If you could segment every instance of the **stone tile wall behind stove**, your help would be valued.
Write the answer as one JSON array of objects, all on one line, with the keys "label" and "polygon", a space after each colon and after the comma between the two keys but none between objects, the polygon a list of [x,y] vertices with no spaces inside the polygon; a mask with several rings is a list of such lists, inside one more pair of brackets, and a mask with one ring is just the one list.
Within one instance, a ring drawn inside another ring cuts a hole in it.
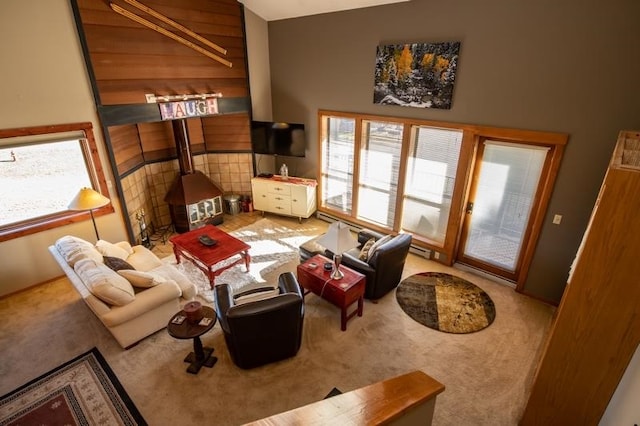
[{"label": "stone tile wall behind stove", "polygon": [[[138,216],[142,210],[145,214],[145,220],[148,226],[152,225],[157,229],[171,224],[169,208],[164,198],[174,180],[180,171],[178,160],[172,160],[148,164],[125,177],[121,180],[127,212],[134,236],[138,243],[140,232]],[[193,156],[195,169],[203,172],[215,183],[223,189],[224,194],[251,195],[251,179],[253,175],[252,153],[208,153]]]}]

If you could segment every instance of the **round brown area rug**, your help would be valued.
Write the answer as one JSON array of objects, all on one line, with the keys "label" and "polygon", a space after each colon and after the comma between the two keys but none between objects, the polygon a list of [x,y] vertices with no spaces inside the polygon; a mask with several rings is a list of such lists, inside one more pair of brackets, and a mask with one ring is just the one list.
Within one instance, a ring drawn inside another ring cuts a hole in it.
[{"label": "round brown area rug", "polygon": [[490,325],[495,318],[495,306],[490,297],[481,289],[475,285],[461,278],[445,273],[425,272],[405,278],[399,285],[396,292],[397,301],[405,313],[418,322],[430,328],[444,332],[460,334],[469,333],[481,330]]}]

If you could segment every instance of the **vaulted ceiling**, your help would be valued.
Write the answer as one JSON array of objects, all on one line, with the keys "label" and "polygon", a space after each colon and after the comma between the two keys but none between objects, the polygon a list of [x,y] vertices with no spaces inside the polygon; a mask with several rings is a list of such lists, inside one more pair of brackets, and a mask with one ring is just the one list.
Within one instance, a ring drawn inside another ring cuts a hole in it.
[{"label": "vaulted ceiling", "polygon": [[250,10],[267,21],[271,21],[290,18],[333,12],[381,5],[395,3],[410,1],[411,0],[279,0],[275,1],[255,0],[238,0],[242,3]]}]

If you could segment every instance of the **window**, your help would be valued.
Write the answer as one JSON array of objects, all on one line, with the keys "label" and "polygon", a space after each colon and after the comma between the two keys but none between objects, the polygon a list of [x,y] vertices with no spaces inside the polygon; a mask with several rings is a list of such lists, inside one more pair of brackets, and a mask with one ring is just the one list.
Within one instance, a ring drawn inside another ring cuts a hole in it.
[{"label": "window", "polygon": [[324,126],[327,137],[322,144],[322,167],[321,171],[322,177],[322,200],[327,207],[343,213],[352,214],[352,189],[354,178],[353,172],[354,168],[355,148],[354,144],[355,138],[355,120],[346,118],[326,117]]},{"label": "window", "polygon": [[358,202],[357,217],[379,225],[392,228],[394,224],[401,151],[403,132],[403,124],[364,120],[363,125],[363,132],[360,156],[360,169],[358,185]]},{"label": "window", "polygon": [[[477,163],[480,141],[489,140],[520,146],[535,146],[546,154],[538,162],[543,165],[540,178],[527,183],[531,198],[507,207],[514,211],[500,230],[505,229],[523,236],[522,252],[516,251],[518,269],[510,275],[500,275],[517,282],[522,287],[533,254],[562,154],[569,135],[557,133],[510,129],[423,120],[321,110],[318,114],[321,151],[319,162],[319,178],[320,196],[318,211],[362,227],[388,233],[406,232],[414,236],[413,245],[427,249],[432,257],[450,265],[456,260],[465,261],[458,252],[473,210],[471,190],[479,178]],[[509,188],[520,184],[511,174]],[[521,214],[523,207],[530,211],[530,215]]]},{"label": "window", "polygon": [[[0,211],[0,242],[88,218],[88,213],[67,210],[67,206],[82,187],[91,187],[104,194],[108,194],[90,123],[73,124],[16,129],[0,130],[0,197],[2,204]],[[111,205],[93,212],[95,214],[113,212],[113,207]]]},{"label": "window", "polygon": [[443,245],[445,240],[446,232],[453,196],[456,175],[462,140],[462,131],[421,126],[413,126],[411,143],[407,160],[407,165],[403,203],[402,229],[424,237],[438,244]]}]

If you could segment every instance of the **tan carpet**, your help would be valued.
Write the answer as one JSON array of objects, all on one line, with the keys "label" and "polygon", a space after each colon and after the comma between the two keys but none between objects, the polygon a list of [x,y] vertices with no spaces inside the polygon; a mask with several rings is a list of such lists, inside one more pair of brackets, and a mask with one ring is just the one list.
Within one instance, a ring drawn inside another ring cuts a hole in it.
[{"label": "tan carpet", "polygon": [[[237,425],[320,400],[335,386],[344,392],[417,369],[421,370],[445,384],[447,389],[437,398],[434,425],[516,425],[524,406],[534,367],[550,324],[553,308],[516,293],[512,289],[464,271],[454,270],[410,254],[403,276],[425,271],[451,272],[476,284],[490,295],[499,314],[491,326],[474,334],[453,335],[432,330],[414,321],[402,312],[392,292],[375,304],[365,301],[364,316],[351,319],[346,332],[341,332],[339,310],[316,296],[307,295],[303,345],[295,358],[248,371],[237,368],[230,360],[219,325],[203,336],[203,344],[214,347],[220,361],[211,369],[205,368],[196,376],[186,373],[183,358],[191,349],[192,342],[175,340],[162,330],[127,351],[121,349],[64,278],[0,300],[0,394],[4,394],[92,347],[97,346],[146,420],[151,424],[196,425],[200,424]],[[320,221],[302,223],[308,228]]]}]

